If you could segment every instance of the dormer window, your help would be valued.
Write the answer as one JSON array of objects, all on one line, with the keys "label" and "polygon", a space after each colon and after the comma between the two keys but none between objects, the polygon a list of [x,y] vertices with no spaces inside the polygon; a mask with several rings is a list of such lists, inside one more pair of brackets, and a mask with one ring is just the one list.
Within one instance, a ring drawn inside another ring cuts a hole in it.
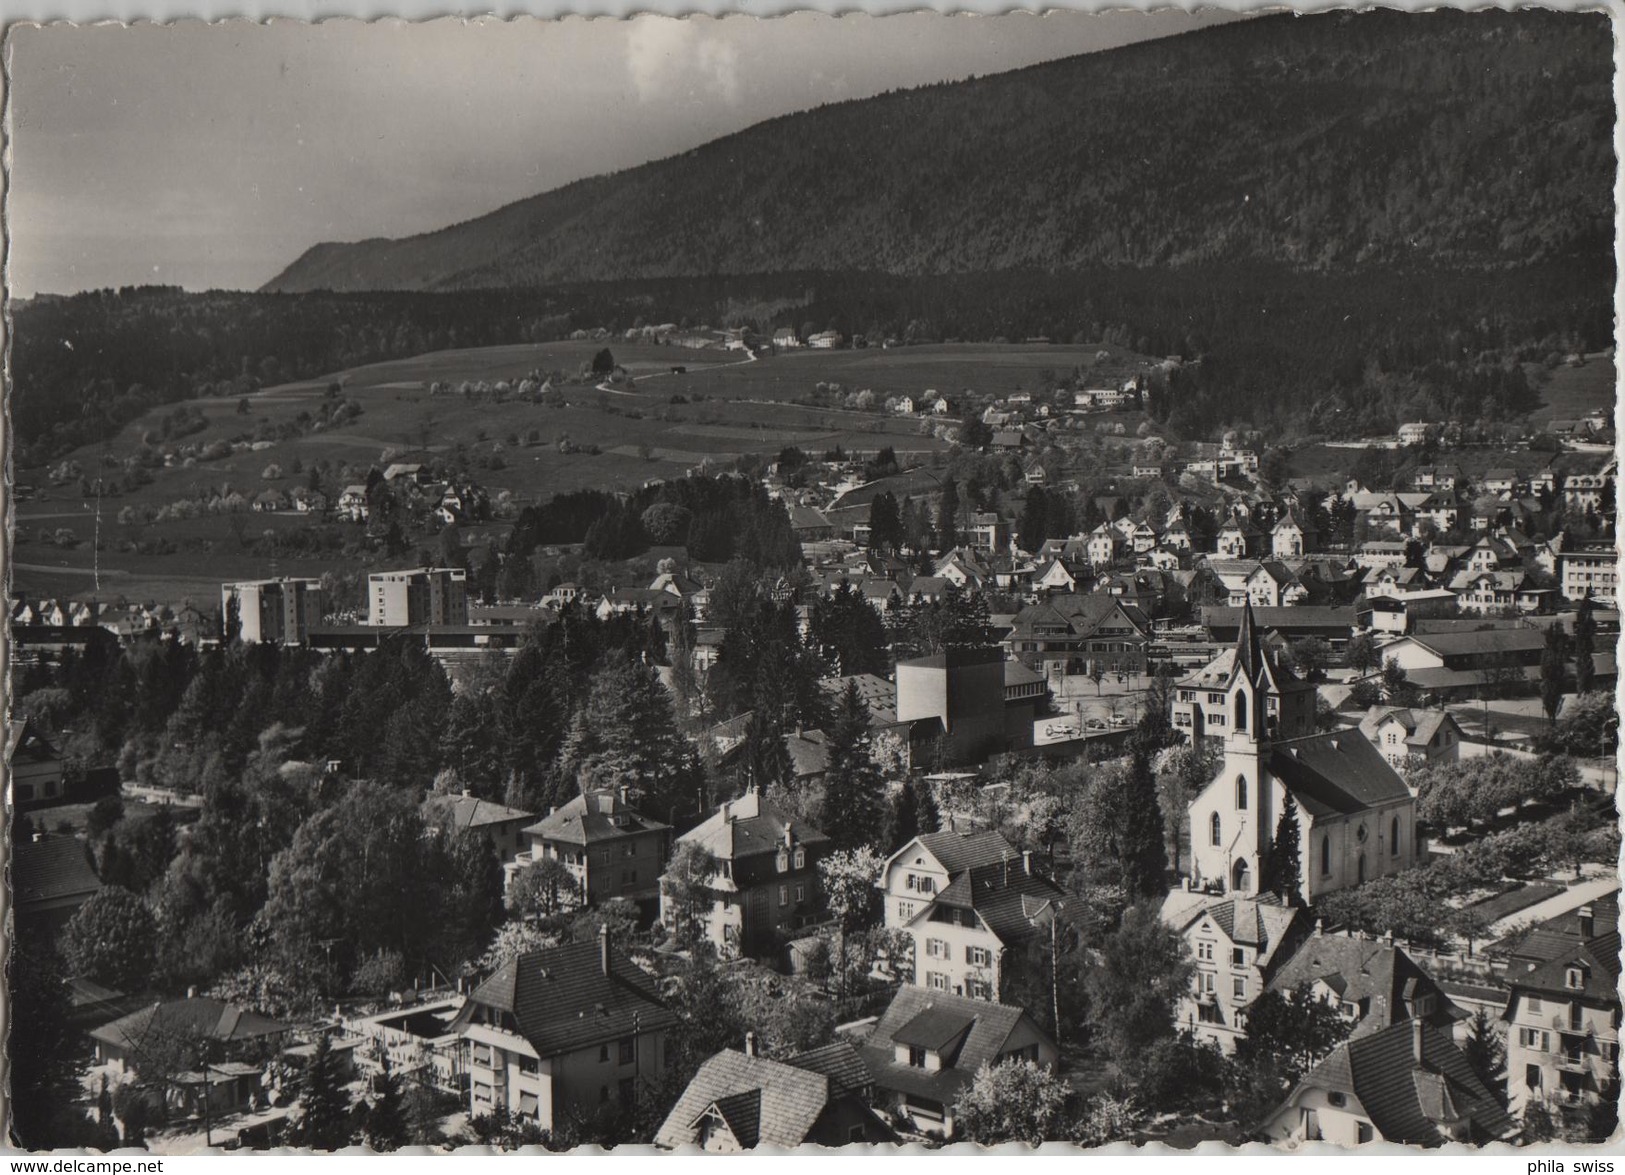
[{"label": "dormer window", "polygon": [[795,869],[800,870],[805,868],[806,862],[805,850],[801,848],[797,848],[794,853],[794,865]]},{"label": "dormer window", "polygon": [[1585,969],[1579,966],[1572,966],[1566,969],[1565,983],[1567,988],[1571,990],[1584,990],[1586,976]]},{"label": "dormer window", "polygon": [[776,857],[776,868],[778,873],[786,873],[789,869],[790,858],[787,851],[781,850]]}]

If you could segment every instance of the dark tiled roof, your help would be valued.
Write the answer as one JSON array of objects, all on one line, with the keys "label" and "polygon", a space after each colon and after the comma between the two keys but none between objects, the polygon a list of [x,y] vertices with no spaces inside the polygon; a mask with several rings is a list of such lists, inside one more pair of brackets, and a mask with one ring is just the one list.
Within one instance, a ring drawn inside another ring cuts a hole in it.
[{"label": "dark tiled roof", "polygon": [[1037,928],[1035,921],[1046,908],[1064,896],[1060,886],[1039,874],[1028,874],[1019,858],[1011,862],[977,866],[958,875],[932,903],[974,910],[992,933],[1008,946],[1033,935]]},{"label": "dark tiled roof", "polygon": [[433,793],[425,798],[424,805],[432,819],[443,820],[455,828],[479,828],[532,818],[534,814],[468,795],[459,794]]},{"label": "dark tiled roof", "polygon": [[610,951],[610,975],[604,975],[598,942],[565,945],[513,958],[477,989],[453,1027],[459,1030],[468,1023],[476,1004],[511,1013],[518,1031],[543,1058],[601,1042],[672,1026],[677,1019],[660,1001],[648,976],[617,950]]},{"label": "dark tiled roof", "polygon": [[1375,747],[1357,731],[1334,731],[1271,744],[1270,770],[1312,816],[1334,813],[1352,814],[1367,808],[1408,798],[1410,794],[1404,783]]},{"label": "dark tiled roof", "polygon": [[1525,651],[1542,648],[1545,640],[1544,633],[1539,630],[1527,628],[1494,628],[1467,632],[1446,632],[1412,635],[1409,640],[1443,657],[1489,653]]},{"label": "dark tiled roof", "polygon": [[923,1048],[942,1054],[946,1062],[955,1052],[955,1046],[962,1042],[974,1024],[974,1018],[961,1010],[937,1007],[927,1007],[891,1034],[894,1043]]},{"label": "dark tiled roof", "polygon": [[[1578,909],[1543,923],[1510,948],[1506,980],[1512,987],[1570,998],[1578,994],[1591,1001],[1619,1005],[1618,982],[1621,971],[1618,893],[1589,903],[1593,920],[1591,936],[1582,936]],[[1582,970],[1582,984],[1578,990],[1568,985],[1568,970],[1575,965]]]},{"label": "dark tiled roof", "polygon": [[1367,1010],[1356,1030],[1357,1034],[1378,1030],[1411,1017],[1406,999],[1429,994],[1435,995],[1435,1012],[1426,1019],[1439,1026],[1446,1026],[1458,1019],[1458,1011],[1438,985],[1401,949],[1388,942],[1334,934],[1313,936],[1303,941],[1296,951],[1281,964],[1268,983],[1268,989],[1284,994],[1316,981],[1324,982],[1350,1003],[1370,1002]]},{"label": "dark tiled roof", "polygon": [[90,1031],[90,1037],[120,1048],[139,1049],[158,1039],[200,1040],[205,1039],[220,1042],[241,1042],[282,1034],[291,1030],[291,1026],[225,1002],[207,997],[193,997],[149,1006]]},{"label": "dark tiled roof", "polygon": [[897,1040],[897,1034],[924,1012],[929,1010],[949,1013],[970,1019],[971,1025],[953,1067],[971,1074],[984,1063],[993,1064],[1018,1023],[1026,1015],[1022,1008],[910,986],[899,989],[891,1004],[880,1018],[866,1044],[872,1049],[883,1049],[889,1058],[894,1043],[908,1043]]},{"label": "dark tiled roof", "polygon": [[[1355,622],[1355,613],[1353,607],[1304,606],[1253,608],[1255,624],[1261,629],[1299,630],[1311,627],[1351,632]],[[1203,606],[1202,613],[1204,625],[1210,629],[1227,629],[1240,624],[1243,608],[1224,606]]]},{"label": "dark tiled roof", "polygon": [[590,845],[638,834],[663,830],[668,826],[643,816],[624,802],[614,792],[596,791],[575,798],[524,830],[526,834],[571,844]]},{"label": "dark tiled roof", "polygon": [[858,1050],[848,1041],[841,1040],[791,1057],[787,1063],[797,1068],[822,1074],[830,1080],[832,1093],[864,1090],[873,1083],[873,1077]]},{"label": "dark tiled roof", "polygon": [[726,1049],[704,1062],[657,1131],[654,1140],[658,1146],[672,1148],[695,1143],[697,1122],[714,1106],[743,1146],[766,1145],[793,1147],[804,1143],[831,1098],[831,1082],[823,1073]]},{"label": "dark tiled roof", "polygon": [[920,834],[917,841],[952,875],[956,875],[965,869],[1019,858],[1020,852],[997,831],[978,831],[964,834],[948,831]]},{"label": "dark tiled roof", "polygon": [[735,800],[730,801],[704,822],[678,839],[683,842],[696,842],[703,845],[719,860],[738,860],[748,856],[776,851],[784,842],[787,827],[798,845],[825,844],[829,839],[822,831],[803,821],[788,819],[779,814],[772,804],[753,791]]},{"label": "dark tiled roof", "polygon": [[[1446,1035],[1429,1026],[1403,1023],[1343,1044],[1304,1079],[1298,1090],[1318,1088],[1353,1093],[1383,1141],[1435,1147],[1453,1140],[1440,1128],[1452,1119],[1465,1118],[1470,1141],[1480,1144],[1511,1137],[1518,1129],[1503,1106],[1473,1070],[1465,1056]],[[1420,1036],[1421,1059],[1417,1060],[1417,1032]]]},{"label": "dark tiled roof", "polygon": [[718,1099],[713,1105],[742,1147],[753,1148],[759,1140],[762,1111],[762,1090],[755,1089],[734,1094]]},{"label": "dark tiled roof", "polygon": [[94,893],[102,886],[92,865],[87,844],[73,836],[43,835],[40,839],[23,841],[15,845],[12,874],[18,904],[49,901],[60,898]]}]

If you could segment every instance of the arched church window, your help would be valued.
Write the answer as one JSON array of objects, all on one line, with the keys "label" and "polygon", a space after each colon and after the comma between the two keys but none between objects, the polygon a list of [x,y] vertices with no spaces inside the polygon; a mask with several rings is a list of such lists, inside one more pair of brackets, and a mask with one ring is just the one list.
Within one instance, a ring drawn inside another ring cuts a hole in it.
[{"label": "arched church window", "polygon": [[1245,691],[1238,691],[1236,695],[1234,726],[1236,730],[1245,732],[1248,728],[1247,696]]},{"label": "arched church window", "polygon": [[1331,871],[1331,857],[1329,835],[1323,834],[1320,849],[1321,862],[1320,867],[1322,875],[1329,875]]},{"label": "arched church window", "polygon": [[1235,786],[1235,805],[1238,810],[1245,810],[1248,805],[1248,787],[1246,777],[1238,776]]},{"label": "arched church window", "polygon": [[1210,841],[1211,845],[1216,847],[1221,845],[1222,838],[1221,825],[1221,818],[1218,812],[1213,812],[1210,818]]}]

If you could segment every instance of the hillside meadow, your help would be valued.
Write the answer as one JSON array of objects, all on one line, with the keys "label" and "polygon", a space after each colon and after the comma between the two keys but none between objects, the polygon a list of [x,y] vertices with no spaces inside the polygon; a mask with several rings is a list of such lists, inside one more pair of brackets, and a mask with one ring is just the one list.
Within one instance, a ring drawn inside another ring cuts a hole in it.
[{"label": "hillside meadow", "polygon": [[[102,500],[101,598],[209,600],[221,580],[269,575],[311,575],[366,566],[371,556],[284,555],[268,560],[245,546],[266,534],[304,530],[312,520],[294,513],[248,513],[152,523],[118,521],[124,507],[153,509],[230,487],[251,499],[265,489],[303,486],[314,463],[327,462],[323,488],[335,494],[346,464],[358,479],[392,452],[469,453],[475,478],[494,496],[505,490],[526,502],[581,488],[631,489],[652,478],[677,476],[705,459],[725,464],[748,452],[771,456],[787,445],[870,453],[890,445],[901,455],[927,460],[949,447],[932,432],[944,422],[790,403],[824,381],[887,395],[1036,392],[1047,379],[1083,367],[1086,381],[1113,383],[1147,365],[1147,358],[1113,346],[948,344],[887,350],[795,351],[744,361],[737,353],[611,341],[557,342],[436,352],[273,386],[246,396],[189,400],[204,426],[169,444],[206,445],[288,423],[322,405],[333,381],[362,408],[353,420],[212,461],[152,470],[152,483]],[[18,479],[37,488],[33,498],[19,503],[15,590],[28,595],[90,596],[92,592],[94,509],[75,481],[51,486],[41,468]],[[579,381],[559,384],[565,405],[466,400],[459,395],[431,395],[432,383],[517,381],[532,371],[574,374],[606,345],[635,384],[606,391]],[[166,405],[135,419],[105,444],[81,447],[67,456],[88,476],[143,449],[143,438],[174,406]],[[70,529],[78,543],[62,547],[40,536]],[[335,523],[348,542],[361,540],[361,527]],[[145,552],[120,550],[128,542],[147,545]],[[433,539],[414,535],[414,546],[433,546]]]}]

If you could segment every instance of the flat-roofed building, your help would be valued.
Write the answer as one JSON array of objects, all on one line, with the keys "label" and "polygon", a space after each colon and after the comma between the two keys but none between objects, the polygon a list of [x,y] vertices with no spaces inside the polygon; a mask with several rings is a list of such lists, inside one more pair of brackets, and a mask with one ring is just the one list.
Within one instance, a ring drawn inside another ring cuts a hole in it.
[{"label": "flat-roofed building", "polygon": [[221,608],[228,625],[235,621],[238,638],[244,642],[286,645],[301,645],[307,642],[310,627],[322,620],[323,599],[320,579],[310,578],[278,578],[223,584],[221,588]]},{"label": "flat-roofed building", "polygon": [[424,568],[371,574],[368,578],[369,623],[374,626],[445,625],[465,625],[469,624],[466,584],[467,572],[459,568]]}]

